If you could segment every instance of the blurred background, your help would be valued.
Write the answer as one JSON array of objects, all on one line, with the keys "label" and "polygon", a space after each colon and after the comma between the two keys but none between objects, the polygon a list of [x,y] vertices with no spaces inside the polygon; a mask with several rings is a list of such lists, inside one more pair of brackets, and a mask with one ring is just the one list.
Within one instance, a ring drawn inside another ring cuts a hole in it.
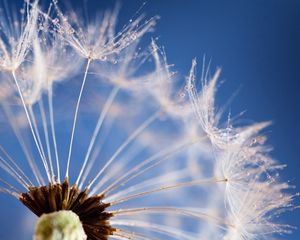
[{"label": "blurred background", "polygon": [[[71,4],[75,8],[81,8],[85,5],[87,13],[114,7],[117,2],[122,4],[118,23],[122,26],[139,11],[149,17],[156,15],[161,17],[158,23],[156,30],[152,35],[160,46],[164,46],[169,63],[175,65],[173,69],[177,71],[177,75],[183,80],[188,73],[193,57],[198,59],[198,71],[200,75],[203,56],[205,56],[207,61],[211,60],[211,72],[217,67],[222,67],[221,81],[223,80],[217,96],[219,106],[232,99],[227,110],[234,116],[244,111],[243,122],[249,122],[271,120],[274,124],[264,131],[269,138],[268,143],[274,147],[272,154],[280,163],[286,163],[287,167],[281,172],[282,179],[296,186],[295,193],[300,191],[300,67],[300,2],[296,0],[247,0],[222,1],[218,0],[191,0],[187,1],[179,0],[150,0],[146,2],[137,0],[124,1],[84,0],[73,0]],[[26,235],[26,222],[31,223],[30,219],[23,219],[22,214],[24,210],[23,206],[12,198],[1,194],[0,199],[1,216],[0,221],[0,239],[30,239],[30,234]],[[282,216],[282,221],[300,228],[300,212],[296,209],[295,211],[286,213]],[[293,234],[282,236],[282,239],[300,240],[300,229],[295,229]],[[295,203],[299,206],[300,202],[298,198]],[[20,229],[20,220],[24,223]],[[21,2],[15,0],[11,2]]]}]

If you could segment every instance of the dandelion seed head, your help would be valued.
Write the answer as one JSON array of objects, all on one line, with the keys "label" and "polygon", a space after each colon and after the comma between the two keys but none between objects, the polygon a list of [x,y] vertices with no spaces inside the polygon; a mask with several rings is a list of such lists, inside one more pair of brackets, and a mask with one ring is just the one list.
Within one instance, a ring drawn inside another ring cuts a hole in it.
[{"label": "dandelion seed head", "polygon": [[[217,106],[216,97],[221,70],[217,69],[213,75],[209,73],[211,67],[204,62],[200,77],[196,75],[197,59],[193,60],[190,72],[184,81],[178,75],[173,65],[168,62],[166,50],[153,39],[148,41],[148,48],[141,48],[142,37],[154,29],[158,17],[147,20],[138,11],[120,31],[116,29],[119,7],[106,11],[91,21],[85,21],[77,11],[63,12],[58,1],[53,0],[47,10],[38,7],[38,2],[23,1],[25,8],[20,12],[22,21],[18,17],[1,21],[0,52],[1,87],[0,92],[1,122],[4,126],[0,134],[10,141],[0,141],[0,192],[13,196],[38,217],[38,229],[50,228],[57,234],[68,230],[64,214],[71,215],[73,225],[80,226],[75,237],[91,239],[223,239],[246,240],[270,238],[279,234],[288,233],[291,229],[290,225],[281,223],[276,219],[282,212],[292,209],[295,195],[291,194],[291,187],[280,178],[279,173],[285,166],[274,161],[265,131],[270,122],[240,125],[228,114],[227,121],[222,123],[225,109]],[[51,225],[57,217],[62,220],[63,230],[55,232],[60,226]],[[10,27],[16,25],[16,33]]]},{"label": "dandelion seed head", "polygon": [[153,30],[157,19],[157,16],[143,23],[142,21],[143,17],[139,17],[136,19],[131,21],[121,29],[117,34],[115,29],[116,25],[117,16],[119,9],[118,5],[113,11],[108,11],[102,14],[100,18],[96,18],[94,22],[89,22],[88,24],[78,21],[78,16],[75,12],[71,12],[67,18],[59,8],[55,1],[54,4],[58,17],[53,19],[52,23],[55,27],[57,31],[62,37],[78,54],[84,58],[103,61],[110,61],[114,62],[116,55],[120,53],[124,49],[140,38],[146,33]]}]

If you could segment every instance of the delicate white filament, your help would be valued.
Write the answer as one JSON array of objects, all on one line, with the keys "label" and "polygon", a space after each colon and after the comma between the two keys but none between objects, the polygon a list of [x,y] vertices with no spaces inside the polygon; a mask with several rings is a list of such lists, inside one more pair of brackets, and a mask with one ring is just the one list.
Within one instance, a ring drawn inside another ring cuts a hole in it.
[{"label": "delicate white filament", "polygon": [[27,119],[29,124],[30,128],[34,141],[39,153],[44,165],[48,179],[51,183],[51,179],[49,175],[49,170],[46,162],[44,158],[41,150],[35,133],[34,130],[31,119],[30,118],[29,113],[20,88],[16,77],[15,72],[12,72],[12,75],[16,86],[22,103]]},{"label": "delicate white filament", "polygon": [[85,158],[78,177],[76,181],[76,185],[78,185],[82,174],[85,168],[89,158],[92,150],[94,146],[95,141],[98,135],[106,116],[117,94],[119,90],[119,88],[114,88],[111,92],[106,102],[100,115],[97,123],[92,136]]},{"label": "delicate white filament", "polygon": [[72,130],[69,147],[69,150],[67,163],[66,174],[65,176],[68,177],[69,175],[69,170],[70,162],[72,151],[73,142],[75,130],[76,128],[77,119],[79,108],[80,103],[82,95],[87,77],[88,72],[92,59],[89,58],[87,61],[87,63],[83,79],[76,105],[75,114],[74,114]]},{"label": "delicate white filament", "polygon": [[88,187],[89,188],[90,188],[106,169],[118,156],[127,146],[128,145],[144,130],[159,116],[160,112],[161,111],[158,111],[147,119],[144,123],[135,130],[124,142],[115,152],[112,157],[111,157],[100,171],[96,176],[91,182]]}]

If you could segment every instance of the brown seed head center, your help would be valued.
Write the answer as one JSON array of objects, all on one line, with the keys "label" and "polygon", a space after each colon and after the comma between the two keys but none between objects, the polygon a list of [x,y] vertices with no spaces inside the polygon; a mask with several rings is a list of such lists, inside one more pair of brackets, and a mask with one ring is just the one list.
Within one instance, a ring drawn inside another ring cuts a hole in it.
[{"label": "brown seed head center", "polygon": [[35,214],[39,217],[43,214],[51,213],[57,211],[64,210],[68,210],[72,211],[78,215],[80,219],[86,234],[88,236],[88,240],[104,240],[108,239],[108,236],[113,234],[116,229],[112,228],[109,223],[109,219],[114,215],[104,211],[110,204],[101,202],[104,196],[88,196],[88,189],[80,191],[75,184],[71,187],[67,179],[67,177],[63,183],[49,184],[48,186],[34,187],[30,187],[27,193],[22,193],[22,194],[19,200]]}]

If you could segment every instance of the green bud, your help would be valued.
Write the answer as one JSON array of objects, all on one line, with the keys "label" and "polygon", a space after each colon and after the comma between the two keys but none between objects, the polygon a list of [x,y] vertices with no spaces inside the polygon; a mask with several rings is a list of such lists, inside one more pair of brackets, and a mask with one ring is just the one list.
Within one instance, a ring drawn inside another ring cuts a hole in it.
[{"label": "green bud", "polygon": [[43,214],[38,220],[36,226],[35,234],[33,240],[86,240],[87,238],[80,220],[78,216],[74,212],[62,210],[62,211],[55,212],[47,214]]}]

